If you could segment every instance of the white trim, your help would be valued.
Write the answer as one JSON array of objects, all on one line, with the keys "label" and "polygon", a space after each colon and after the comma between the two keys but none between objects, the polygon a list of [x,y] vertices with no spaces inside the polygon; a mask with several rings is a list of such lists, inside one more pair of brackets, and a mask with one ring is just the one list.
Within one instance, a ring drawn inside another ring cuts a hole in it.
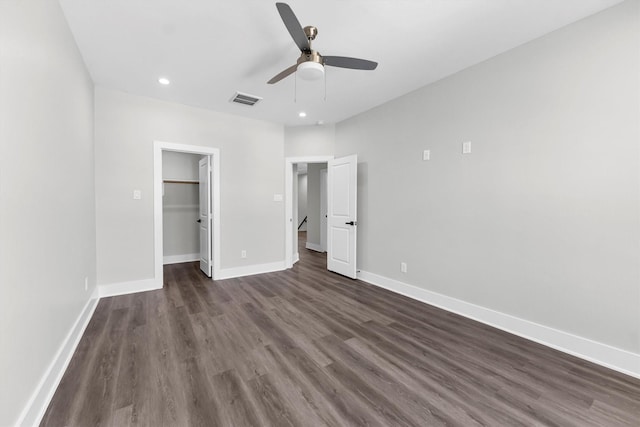
[{"label": "white trim", "polygon": [[558,350],[620,372],[640,379],[640,354],[634,353],[569,333],[490,309],[427,290],[389,278],[365,271],[360,271],[357,278],[371,284],[466,317]]},{"label": "white trim", "polygon": [[163,237],[162,180],[162,151],[171,151],[211,156],[213,173],[212,178],[211,195],[213,215],[213,276],[214,280],[220,278],[220,211],[220,150],[216,148],[158,141],[154,141],[154,239],[154,277],[162,288],[163,278]]},{"label": "white trim", "polygon": [[308,242],[307,241],[305,245],[306,249],[307,249],[322,253],[325,252],[322,247],[321,245],[314,243]]},{"label": "white trim", "polygon": [[328,163],[326,168],[320,169],[320,233],[321,231],[320,240],[320,245],[323,252],[327,252],[327,241],[328,229],[327,225],[328,221],[328,212],[327,208],[328,202]]},{"label": "white trim", "polygon": [[181,263],[197,261],[201,258],[199,252],[194,254],[171,255],[163,256],[163,263],[164,265]]},{"label": "white trim", "polygon": [[216,280],[233,278],[246,276],[267,273],[284,270],[285,266],[283,260],[278,262],[252,265],[222,269],[220,272],[220,277]]},{"label": "white trim", "polygon": [[146,279],[135,281],[123,282],[111,284],[99,285],[99,294],[100,298],[116,296],[148,291],[162,289],[162,282],[158,282],[155,278],[151,279]]},{"label": "white trim", "polygon": [[299,256],[299,252],[296,252],[294,255],[293,263],[295,264],[296,263],[300,260]]},{"label": "white trim", "polygon": [[31,425],[35,426],[39,425],[52,398],[67,368],[85,330],[99,302],[99,298],[91,298],[85,305],[69,331],[55,355],[24,408],[19,417],[16,425],[21,426]]},{"label": "white trim", "polygon": [[304,157],[289,157],[285,158],[285,214],[284,218],[285,226],[285,268],[291,268],[294,262],[293,233],[292,227],[293,211],[293,164],[302,163],[326,163],[334,158],[334,156],[306,156]]},{"label": "white trim", "polygon": [[91,299],[94,299],[99,300],[100,298],[100,291],[99,286],[95,286],[93,291],[92,294]]}]

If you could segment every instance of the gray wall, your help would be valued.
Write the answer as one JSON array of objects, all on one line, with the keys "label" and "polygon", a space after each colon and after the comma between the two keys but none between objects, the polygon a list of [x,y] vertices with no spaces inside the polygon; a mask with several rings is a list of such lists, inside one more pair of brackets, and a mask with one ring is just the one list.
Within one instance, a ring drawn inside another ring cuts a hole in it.
[{"label": "gray wall", "polygon": [[[297,208],[298,212],[297,217],[297,223],[298,227],[300,224],[308,214],[307,207],[307,188],[308,182],[307,177],[307,173],[302,174],[298,174],[298,183],[297,192],[298,196],[297,203]],[[299,231],[307,231],[307,223],[305,222],[299,229]]]},{"label": "gray wall", "polygon": [[[283,127],[279,125],[146,98],[98,87],[96,91],[96,184],[98,281],[101,285],[146,279],[154,277],[153,223],[153,140],[219,148],[221,165],[221,268],[227,268],[278,262],[284,259],[284,203],[273,201],[273,194],[282,194],[284,185],[283,150]],[[132,200],[133,189],[142,189],[142,200]],[[247,250],[247,259],[240,259],[241,250]]]},{"label": "gray wall", "polygon": [[315,126],[285,127],[284,136],[284,157],[313,156],[334,155],[335,131],[335,125],[327,124],[328,125]]},{"label": "gray wall", "polygon": [[[93,85],[57,2],[45,0],[4,0],[0,5],[0,426],[14,425],[95,288],[95,211],[94,204]],[[85,276],[90,285],[85,292]]]},{"label": "gray wall", "polygon": [[162,154],[163,179],[192,180],[199,181],[199,160],[203,158],[201,155],[177,152],[165,151]]},{"label": "gray wall", "polygon": [[[358,268],[636,353],[640,351],[640,219],[639,202],[639,36],[638,1],[629,1],[548,35],[346,121],[336,126],[336,155],[359,154],[359,217]],[[472,154],[461,155],[462,141],[472,140]],[[431,149],[432,161],[422,162],[423,149]],[[408,274],[400,273],[400,261],[408,262]]]},{"label": "gray wall", "polygon": [[[170,256],[199,254],[199,226],[197,222],[199,215],[199,185],[195,184],[175,183],[164,183],[163,206],[163,253],[165,257]],[[166,151],[162,153],[163,173],[163,179],[178,180],[199,180],[199,160],[203,157],[200,155]],[[199,256],[190,258],[197,261]]]}]

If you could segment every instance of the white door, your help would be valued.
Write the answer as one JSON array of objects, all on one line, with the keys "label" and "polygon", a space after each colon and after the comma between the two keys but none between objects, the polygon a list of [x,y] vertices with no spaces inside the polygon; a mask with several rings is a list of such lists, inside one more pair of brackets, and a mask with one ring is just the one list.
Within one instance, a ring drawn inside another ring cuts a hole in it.
[{"label": "white door", "polygon": [[327,198],[328,204],[327,269],[354,279],[356,278],[356,248],[357,226],[357,154],[332,160],[328,161],[328,189]]},{"label": "white door", "polygon": [[200,268],[208,277],[212,276],[213,259],[211,239],[212,213],[211,193],[210,189],[211,183],[211,156],[205,156],[199,162],[199,218],[198,220],[200,228]]},{"label": "white door", "polygon": [[327,169],[321,169],[320,172],[320,227],[321,233],[320,242],[321,248],[323,252],[327,252],[327,213],[328,215],[327,206]]}]

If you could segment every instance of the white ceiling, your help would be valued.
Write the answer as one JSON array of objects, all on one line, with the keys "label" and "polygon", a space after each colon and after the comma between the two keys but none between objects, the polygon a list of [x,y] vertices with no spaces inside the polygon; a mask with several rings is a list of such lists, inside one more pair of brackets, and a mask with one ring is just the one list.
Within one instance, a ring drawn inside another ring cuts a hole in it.
[{"label": "white ceiling", "polygon": [[[127,92],[243,116],[292,125],[338,122],[524,43],[622,1],[619,0],[287,0],[302,25],[314,25],[320,30],[313,47],[324,55],[353,56],[380,62],[376,71],[360,71],[326,67],[326,101],[324,81],[307,82],[297,78],[293,75],[274,85],[265,84],[269,79],[295,62],[300,53],[283,24],[273,1],[257,0],[59,0],[93,79],[97,85]],[[254,107],[233,104],[228,101],[237,90],[265,98]],[[160,86],[157,80],[162,75],[172,80],[170,86]],[[301,110],[308,114],[303,120],[297,116]]]}]

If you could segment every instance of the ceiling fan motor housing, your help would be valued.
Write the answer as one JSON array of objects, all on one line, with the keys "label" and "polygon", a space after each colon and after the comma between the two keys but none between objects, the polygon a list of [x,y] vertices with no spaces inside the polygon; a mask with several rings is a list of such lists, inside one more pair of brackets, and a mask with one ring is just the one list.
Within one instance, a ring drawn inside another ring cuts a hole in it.
[{"label": "ceiling fan motor housing", "polygon": [[316,27],[312,26],[307,26],[303,29],[305,34],[310,41],[315,39],[318,33],[318,29]]},{"label": "ceiling fan motor housing", "polygon": [[322,55],[312,49],[309,53],[303,52],[297,62],[297,73],[303,80],[316,80],[320,78],[324,75],[324,63]]}]

